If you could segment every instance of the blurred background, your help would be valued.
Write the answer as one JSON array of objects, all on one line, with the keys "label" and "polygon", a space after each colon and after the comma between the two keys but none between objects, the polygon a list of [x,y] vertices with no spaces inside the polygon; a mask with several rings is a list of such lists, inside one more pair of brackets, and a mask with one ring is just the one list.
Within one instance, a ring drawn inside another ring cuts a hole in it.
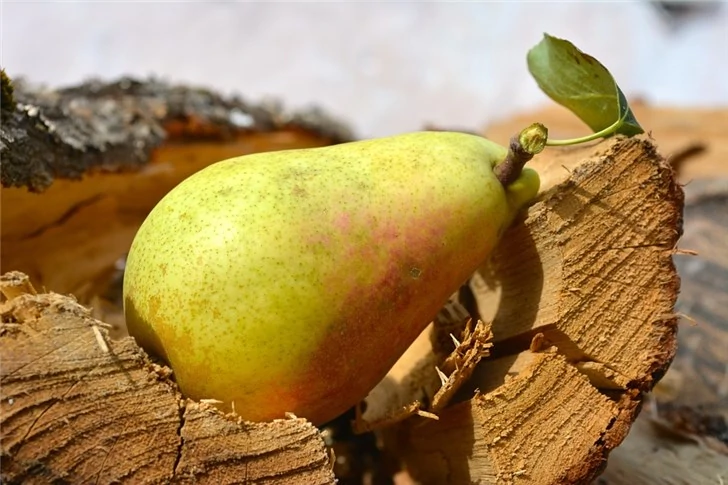
[{"label": "blurred background", "polygon": [[570,40],[607,66],[628,96],[661,105],[703,107],[728,105],[728,10],[726,2],[619,2],[355,3],[109,2],[40,3],[2,2],[2,65],[9,74],[58,88],[94,77],[108,80],[124,75],[159,77],[168,81],[204,86],[254,102],[273,97],[292,110],[315,104],[350,124],[358,137],[378,136],[420,129],[426,124],[452,128],[475,128],[548,103],[526,70],[526,51],[541,40],[543,32]]}]

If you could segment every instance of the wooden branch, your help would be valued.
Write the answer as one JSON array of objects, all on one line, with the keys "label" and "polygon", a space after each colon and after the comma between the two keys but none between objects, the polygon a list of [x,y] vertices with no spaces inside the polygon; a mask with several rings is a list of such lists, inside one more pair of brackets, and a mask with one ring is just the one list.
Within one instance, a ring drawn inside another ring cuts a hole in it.
[{"label": "wooden branch", "polygon": [[19,296],[1,305],[0,344],[4,363],[0,368],[2,432],[0,440],[3,466],[0,474],[3,483],[230,483],[245,480],[256,483],[267,480],[295,484],[333,484],[333,475],[327,449],[317,429],[304,420],[295,418],[259,424],[245,423],[233,417],[223,415],[209,406],[184,400],[170,378],[170,369],[153,364],[131,338],[115,341],[110,340],[103,323],[90,318],[89,311],[70,298],[51,293]]},{"label": "wooden branch", "polygon": [[347,128],[315,109],[299,113],[286,113],[276,104],[254,105],[235,98],[226,98],[207,90],[171,85],[153,79],[143,81],[126,78],[112,83],[91,82],[59,91],[48,91],[16,81],[14,94],[17,104],[15,110],[4,116],[0,132],[3,218],[0,222],[3,236],[2,268],[24,271],[39,288],[51,288],[60,293],[72,293],[86,304],[98,289],[98,281],[107,281],[113,272],[116,261],[125,254],[137,229],[148,213],[165,194],[186,177],[210,164],[227,158],[256,152],[327,145],[349,140],[351,135]]}]

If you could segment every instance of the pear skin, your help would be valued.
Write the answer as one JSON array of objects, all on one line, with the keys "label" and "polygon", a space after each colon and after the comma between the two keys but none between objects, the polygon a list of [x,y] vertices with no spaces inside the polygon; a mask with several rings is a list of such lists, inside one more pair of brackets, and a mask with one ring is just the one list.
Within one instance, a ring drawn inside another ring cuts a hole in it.
[{"label": "pear skin", "polygon": [[215,163],[183,181],[160,201],[140,227],[128,255],[124,283],[124,307],[129,331],[141,346],[167,360],[183,393],[192,399],[216,399],[249,421],[267,421],[292,413],[318,425],[332,419],[360,401],[377,384],[458,287],[484,262],[521,207],[536,196],[539,186],[538,174],[525,168],[517,181],[505,189],[493,174],[493,167],[505,158],[506,148],[476,135],[446,132],[422,132],[319,148],[254,154]]}]

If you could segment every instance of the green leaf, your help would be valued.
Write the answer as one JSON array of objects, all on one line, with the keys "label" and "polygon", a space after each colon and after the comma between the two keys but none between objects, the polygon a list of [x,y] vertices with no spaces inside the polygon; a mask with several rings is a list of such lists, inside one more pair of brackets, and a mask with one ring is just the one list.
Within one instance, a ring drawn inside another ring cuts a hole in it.
[{"label": "green leaf", "polygon": [[596,132],[606,129],[622,118],[621,125],[613,132],[630,136],[636,135],[644,132],[628,105],[626,98],[607,69],[597,60],[581,51],[568,41],[544,34],[544,39],[527,53],[527,61],[529,70],[541,89],[552,99],[570,110]]}]

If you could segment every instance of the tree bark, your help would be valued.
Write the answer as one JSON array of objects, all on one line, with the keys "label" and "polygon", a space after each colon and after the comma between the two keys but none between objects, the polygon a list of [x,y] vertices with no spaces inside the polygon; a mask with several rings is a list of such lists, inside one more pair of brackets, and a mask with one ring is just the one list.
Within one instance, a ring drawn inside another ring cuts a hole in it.
[{"label": "tree bark", "polygon": [[149,163],[155,150],[165,143],[176,142],[214,141],[220,143],[245,143],[247,137],[257,134],[278,134],[278,138],[289,138],[289,144],[326,144],[348,140],[352,135],[344,125],[315,108],[297,113],[286,113],[276,101],[258,105],[248,103],[237,97],[227,98],[206,89],[172,85],[153,79],[143,80],[124,78],[112,83],[93,81],[65,89],[50,91],[18,81],[14,83],[14,110],[3,110],[3,123],[0,132],[0,153],[3,159],[2,172],[2,187],[26,187],[35,193],[49,188],[56,178],[79,179],[96,170],[114,172],[137,169]]}]

